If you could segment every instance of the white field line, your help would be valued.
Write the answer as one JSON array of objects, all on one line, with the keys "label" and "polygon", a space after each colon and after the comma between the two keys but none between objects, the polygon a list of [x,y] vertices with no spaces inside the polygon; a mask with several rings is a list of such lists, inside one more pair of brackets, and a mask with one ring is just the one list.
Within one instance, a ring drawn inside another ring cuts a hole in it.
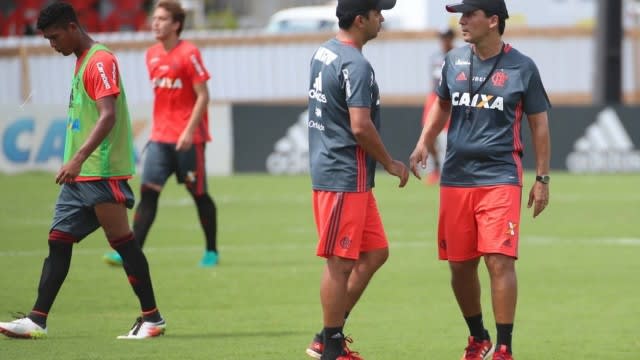
[{"label": "white field line", "polygon": [[[631,247],[640,246],[640,238],[602,238],[580,239],[576,238],[572,239],[552,237],[525,237],[520,240],[521,244],[539,246],[575,244],[598,246],[612,246]],[[221,252],[235,252],[265,250],[280,250],[313,249],[315,246],[315,239],[306,242],[279,244],[273,244],[266,242],[253,244],[239,245],[220,245]],[[197,252],[202,251],[202,246],[191,246],[165,247],[151,247],[145,248],[145,253],[165,253],[188,252]],[[424,248],[433,247],[435,243],[430,239],[422,241],[410,241],[390,242],[390,248]],[[46,256],[46,246],[40,250],[20,251],[0,251],[0,257],[39,257]],[[83,249],[82,244],[78,245],[74,248],[74,254],[100,255],[111,250],[104,241],[106,246],[102,249]]]}]

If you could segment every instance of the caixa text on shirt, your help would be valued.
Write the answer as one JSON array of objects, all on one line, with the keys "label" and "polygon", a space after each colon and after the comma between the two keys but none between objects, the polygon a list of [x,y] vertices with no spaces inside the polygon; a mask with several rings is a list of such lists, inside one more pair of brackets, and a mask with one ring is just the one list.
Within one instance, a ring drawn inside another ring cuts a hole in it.
[{"label": "caixa text on shirt", "polygon": [[156,78],[152,79],[152,84],[154,88],[179,89],[181,89],[183,86],[182,80],[178,78],[179,79],[165,78],[167,77],[163,78]]},{"label": "caixa text on shirt", "polygon": [[497,109],[504,112],[504,101],[503,97],[499,96],[490,95],[482,94],[477,94],[472,97],[469,93],[465,92],[462,93],[458,92],[454,92],[451,97],[453,106],[467,106],[479,108],[492,109]]}]

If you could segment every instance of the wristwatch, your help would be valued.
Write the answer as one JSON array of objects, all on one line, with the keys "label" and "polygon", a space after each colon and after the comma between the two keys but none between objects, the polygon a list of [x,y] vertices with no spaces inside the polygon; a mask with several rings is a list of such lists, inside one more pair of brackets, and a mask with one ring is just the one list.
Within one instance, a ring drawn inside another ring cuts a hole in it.
[{"label": "wristwatch", "polygon": [[537,175],[535,179],[536,179],[536,181],[540,182],[543,184],[549,184],[550,180],[550,176],[548,175]]}]

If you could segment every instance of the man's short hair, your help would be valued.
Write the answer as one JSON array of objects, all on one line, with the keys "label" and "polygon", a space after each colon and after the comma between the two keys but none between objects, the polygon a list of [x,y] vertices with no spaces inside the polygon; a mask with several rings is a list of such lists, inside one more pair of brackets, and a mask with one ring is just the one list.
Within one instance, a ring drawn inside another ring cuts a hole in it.
[{"label": "man's short hair", "polygon": [[52,26],[66,28],[71,22],[78,24],[78,19],[75,10],[70,4],[63,2],[54,2],[40,11],[37,21],[37,29],[42,31]]},{"label": "man's short hair", "polygon": [[358,15],[362,15],[368,17],[369,10],[389,10],[395,6],[396,0],[338,0],[336,10],[336,16],[338,19],[339,28],[344,29],[349,29]]},{"label": "man's short hair", "polygon": [[162,8],[171,14],[172,20],[174,22],[179,22],[180,26],[177,30],[177,35],[179,36],[183,30],[186,16],[186,12],[179,2],[174,0],[161,0],[156,4],[155,8]]},{"label": "man's short hair", "polygon": [[455,38],[455,34],[454,30],[450,27],[446,27],[438,31],[438,36],[443,39],[451,39]]}]

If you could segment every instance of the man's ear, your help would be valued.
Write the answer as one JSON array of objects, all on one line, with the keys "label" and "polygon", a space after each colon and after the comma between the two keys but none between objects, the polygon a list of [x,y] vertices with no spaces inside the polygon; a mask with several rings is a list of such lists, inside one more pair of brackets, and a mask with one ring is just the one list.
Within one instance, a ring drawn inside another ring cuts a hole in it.
[{"label": "man's ear", "polygon": [[498,15],[492,15],[490,18],[490,27],[493,28],[493,27],[497,28],[499,27],[500,19]]},{"label": "man's ear", "polygon": [[80,30],[80,28],[78,24],[74,22],[70,22],[67,26],[67,30],[69,30],[71,32],[75,32]]}]

